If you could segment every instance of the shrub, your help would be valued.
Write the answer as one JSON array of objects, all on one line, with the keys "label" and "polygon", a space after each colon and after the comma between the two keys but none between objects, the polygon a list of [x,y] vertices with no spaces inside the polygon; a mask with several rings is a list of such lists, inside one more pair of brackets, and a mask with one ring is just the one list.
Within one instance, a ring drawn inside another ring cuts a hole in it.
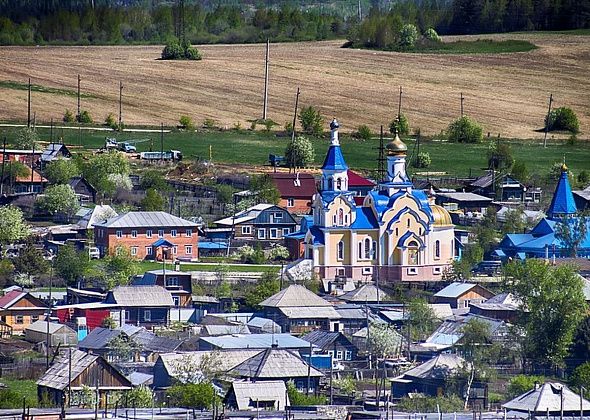
[{"label": "shrub", "polygon": [[399,36],[399,45],[404,48],[413,48],[418,40],[418,31],[415,25],[411,24],[405,24],[400,31]]},{"label": "shrub", "polygon": [[410,133],[410,129],[409,122],[406,116],[402,113],[397,117],[390,123],[389,129],[392,134],[396,132],[400,135],[407,135]]},{"label": "shrub", "polygon": [[293,123],[291,122],[286,122],[284,126],[285,133],[290,136],[292,135],[293,131]]},{"label": "shrub", "polygon": [[303,406],[322,405],[326,404],[326,397],[322,396],[308,395],[302,393],[298,391],[292,380],[287,383],[287,391],[290,402],[292,406]]},{"label": "shrub", "polygon": [[168,395],[170,399],[171,405],[189,408],[204,409],[209,409],[212,405],[215,399],[215,391],[212,385],[206,382],[192,384],[192,383],[173,385],[168,391]]},{"label": "shrub", "polygon": [[16,148],[21,149],[30,149],[34,147],[38,143],[40,139],[38,134],[35,129],[28,127],[24,127],[18,130],[15,139],[13,143]]},{"label": "shrub", "polygon": [[553,110],[551,112],[548,116],[545,117],[545,126],[548,131],[561,130],[569,131],[573,133],[579,133],[579,122],[577,116],[574,111],[570,108],[566,107],[561,107]]},{"label": "shrub", "polygon": [[466,116],[464,116],[452,122],[448,127],[447,132],[448,141],[452,142],[467,143],[478,143],[482,141],[483,137],[483,131],[481,126],[475,121]]},{"label": "shrub", "polygon": [[313,146],[310,140],[302,136],[299,136],[289,142],[285,151],[285,158],[289,165],[293,167],[306,167],[314,161],[314,151]]},{"label": "shrub", "polygon": [[455,395],[443,396],[439,397],[423,396],[418,395],[411,398],[405,397],[401,399],[397,407],[399,411],[406,412],[435,412],[439,410],[444,413],[463,411],[464,407],[464,403],[462,399]]},{"label": "shrub", "polygon": [[312,106],[309,106],[302,109],[299,115],[299,119],[302,126],[304,133],[316,136],[321,136],[323,132],[322,128],[323,120],[322,116],[317,109]]},{"label": "shrub", "polygon": [[506,143],[500,143],[492,142],[488,150],[488,167],[496,169],[507,169],[511,168],[514,162],[514,157],[513,157],[510,145]]},{"label": "shrub", "polygon": [[113,113],[109,113],[107,117],[105,119],[105,125],[113,129],[113,130],[117,130],[118,128],[117,120],[116,119],[114,114]]},{"label": "shrub", "polygon": [[370,129],[367,125],[363,125],[359,126],[354,136],[355,137],[362,140],[370,140],[372,136],[372,133]]},{"label": "shrub", "polygon": [[289,252],[287,248],[285,246],[281,245],[277,245],[272,248],[270,252],[269,257],[271,260],[284,260],[289,258]]},{"label": "shrub", "polygon": [[173,39],[168,42],[165,46],[163,50],[161,55],[162,59],[167,60],[174,60],[183,58],[183,51],[181,46],[177,39]]},{"label": "shrub", "polygon": [[73,123],[75,119],[74,120],[74,116],[70,110],[66,109],[63,118],[63,122],[66,123]]},{"label": "shrub", "polygon": [[417,168],[426,168],[430,166],[431,162],[431,158],[428,152],[420,152],[417,156],[413,163],[413,166]]},{"label": "shrub", "polygon": [[192,120],[189,116],[184,115],[180,117],[179,122],[181,127],[187,130],[191,130],[190,131],[194,130],[194,124]]},{"label": "shrub", "polygon": [[184,58],[188,60],[199,60],[203,59],[201,54],[196,47],[191,46],[188,42],[184,47]]},{"label": "shrub", "polygon": [[513,398],[526,392],[534,388],[534,384],[537,383],[541,384],[544,383],[545,379],[543,376],[538,376],[518,375],[512,378],[511,377],[508,387],[508,397]]},{"label": "shrub", "polygon": [[87,110],[83,110],[80,113],[79,117],[78,115],[78,121],[79,123],[88,124],[92,124],[93,122],[93,120],[90,114]]},{"label": "shrub", "polygon": [[437,32],[432,28],[430,28],[425,31],[424,36],[427,40],[435,42],[441,42],[441,39]]},{"label": "shrub", "polygon": [[207,129],[213,129],[217,128],[217,123],[214,119],[210,118],[206,118],[204,121],[203,126]]},{"label": "shrub", "polygon": [[516,160],[513,165],[511,171],[511,175],[517,180],[521,182],[525,182],[527,181],[529,176],[528,169],[527,169],[525,161],[521,160]]},{"label": "shrub", "polygon": [[270,119],[265,119],[267,120],[263,120],[263,123],[267,132],[270,132],[275,125],[277,125],[277,123],[276,123]]}]

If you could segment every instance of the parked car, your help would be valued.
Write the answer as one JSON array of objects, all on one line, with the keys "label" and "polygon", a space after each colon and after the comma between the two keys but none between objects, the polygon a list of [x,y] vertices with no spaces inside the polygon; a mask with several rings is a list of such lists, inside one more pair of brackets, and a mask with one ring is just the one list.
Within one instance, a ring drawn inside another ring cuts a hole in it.
[{"label": "parked car", "polygon": [[90,259],[99,259],[100,257],[100,252],[98,248],[96,247],[89,247],[88,250]]},{"label": "parked car", "polygon": [[476,265],[476,267],[471,271],[476,274],[491,276],[499,275],[501,272],[502,265],[500,261],[489,260],[487,261],[482,261]]}]

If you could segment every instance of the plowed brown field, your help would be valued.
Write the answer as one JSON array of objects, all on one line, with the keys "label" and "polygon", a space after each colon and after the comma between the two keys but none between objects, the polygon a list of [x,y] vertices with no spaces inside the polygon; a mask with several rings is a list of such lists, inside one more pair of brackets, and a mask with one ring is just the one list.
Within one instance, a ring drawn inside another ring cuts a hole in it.
[{"label": "plowed brown field", "polygon": [[[420,127],[423,133],[437,133],[460,113],[460,91],[465,97],[465,112],[483,123],[484,131],[508,137],[535,138],[543,135],[534,131],[540,128],[546,111],[549,93],[553,93],[556,106],[570,106],[578,113],[584,138],[590,127],[590,37],[558,34],[512,34],[494,37],[506,39],[528,39],[540,48],[526,53],[471,55],[410,54],[338,48],[342,42],[289,43],[271,45],[269,117],[282,125],[291,120],[296,88],[301,87],[300,104],[317,106],[327,119],[337,115],[343,128],[351,130],[364,123],[376,130],[380,124],[387,124],[397,112],[399,85],[404,89],[403,108],[413,127]],[[198,123],[209,117],[229,128],[239,120],[244,128],[247,120],[261,117],[264,70],[264,45],[212,45],[199,47],[206,58],[199,62],[174,62],[157,60],[161,50],[159,46],[57,47],[0,47],[0,80],[25,81],[30,76],[33,83],[51,87],[76,89],[76,74],[82,74],[82,90],[97,97],[83,100],[82,109],[88,109],[95,120],[102,121],[109,112],[118,113],[118,82],[123,81],[123,118],[126,123],[153,125],[161,123],[176,124],[181,115],[189,115]],[[33,92],[33,109],[39,122],[62,118],[65,108],[76,111],[76,97]],[[0,88],[0,120],[26,120],[26,91]]]}]

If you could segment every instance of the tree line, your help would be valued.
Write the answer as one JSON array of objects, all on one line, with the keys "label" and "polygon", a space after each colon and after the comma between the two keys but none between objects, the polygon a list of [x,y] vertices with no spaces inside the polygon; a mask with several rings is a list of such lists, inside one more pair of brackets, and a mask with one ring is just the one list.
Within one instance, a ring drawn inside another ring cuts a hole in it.
[{"label": "tree line", "polygon": [[309,7],[284,3],[279,6],[270,2],[270,7],[255,8],[252,4],[210,6],[206,2],[188,3],[181,14],[178,7],[170,2],[133,1],[117,2],[106,0],[46,0],[35,2],[20,0],[12,1],[0,0],[0,45],[28,45],[49,43],[64,44],[109,44],[164,43],[172,37],[179,37],[181,30],[189,41],[195,44],[220,43],[245,43],[262,42],[268,38],[272,41],[295,41],[320,40],[347,37],[354,43],[381,49],[391,45],[404,24],[415,24],[423,33],[431,27],[441,34],[465,34],[535,30],[564,30],[590,27],[590,0],[405,0],[390,4],[374,1],[360,22],[353,8],[342,7],[348,12],[328,7]]}]

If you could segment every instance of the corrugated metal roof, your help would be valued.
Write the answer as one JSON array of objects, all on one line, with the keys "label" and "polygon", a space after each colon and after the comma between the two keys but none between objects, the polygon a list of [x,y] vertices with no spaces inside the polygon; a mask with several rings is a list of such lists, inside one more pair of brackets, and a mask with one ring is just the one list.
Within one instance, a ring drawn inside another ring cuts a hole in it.
[{"label": "corrugated metal roof", "polygon": [[221,336],[235,334],[250,334],[250,330],[247,326],[242,324],[236,325],[204,325],[201,330],[205,332],[209,336]]},{"label": "corrugated metal roof", "polygon": [[105,303],[116,303],[121,306],[126,307],[173,307],[174,305],[171,293],[163,287],[154,285],[141,285],[137,286],[118,286],[108,293]]},{"label": "corrugated metal roof", "polygon": [[285,289],[284,289],[260,303],[260,306],[281,308],[282,307],[316,307],[331,306],[331,304],[325,300],[301,285],[291,285]]},{"label": "corrugated metal roof", "polygon": [[273,333],[275,334],[283,332],[281,328],[277,323],[270,319],[266,318],[258,317],[254,317],[246,324],[250,327],[260,329],[266,333]]},{"label": "corrugated metal roof", "polygon": [[275,205],[269,204],[258,204],[236,214],[232,216],[215,221],[213,222],[218,225],[231,226],[255,219],[261,212],[270,208],[275,207]]},{"label": "corrugated metal roof", "polygon": [[319,347],[324,349],[331,345],[342,335],[347,341],[346,337],[339,332],[335,332],[319,330],[315,330],[308,333],[302,337],[302,339]]},{"label": "corrugated metal roof", "polygon": [[256,409],[257,402],[262,402],[275,401],[275,409],[282,409],[290,404],[286,391],[285,381],[279,380],[277,381],[262,381],[258,382],[240,381],[233,381],[232,386],[233,392],[235,396],[237,409],[240,410],[247,410]]},{"label": "corrugated metal roof", "polygon": [[454,282],[441,290],[434,295],[434,297],[455,298],[459,297],[478,285],[471,283],[466,283]]},{"label": "corrugated metal roof", "polygon": [[129,212],[106,220],[94,225],[97,226],[113,228],[150,227],[154,228],[163,227],[197,227],[197,224],[162,211],[149,211],[139,212]]},{"label": "corrugated metal roof", "polygon": [[79,343],[78,347],[82,349],[96,350],[105,348],[111,340],[119,336],[123,332],[119,329],[112,329],[100,327],[96,327]]},{"label": "corrugated metal roof", "polygon": [[464,359],[457,355],[451,354],[441,354],[436,356],[424,363],[405,372],[402,377],[410,376],[415,378],[426,379],[438,379],[447,378],[456,372],[466,363]]},{"label": "corrugated metal roof", "polygon": [[580,400],[580,396],[571,391],[568,387],[563,384],[556,382],[546,382],[540,386],[525,393],[502,405],[502,407],[511,410],[544,416],[548,411],[552,413],[560,412],[562,407],[561,394],[563,391],[563,412],[579,412],[581,408],[584,411],[590,410],[590,402],[585,399]]},{"label": "corrugated metal roof", "polygon": [[381,289],[376,287],[377,286],[371,283],[370,284],[366,284],[360,287],[341,296],[340,295],[340,299],[350,302],[370,302],[385,301],[390,300],[390,296],[385,292]]},{"label": "corrugated metal roof", "polygon": [[208,359],[214,361],[212,368],[218,373],[225,373],[246,360],[261,352],[261,350],[240,348],[236,350],[196,351],[198,352],[170,353],[160,354],[159,357],[169,375],[174,378],[181,376],[186,370],[186,365],[199,367],[204,360]]},{"label": "corrugated metal roof", "polygon": [[96,205],[93,209],[86,213],[82,218],[77,224],[84,228],[93,228],[97,224],[111,218],[118,216],[117,212],[109,205]]},{"label": "corrugated metal roof", "polygon": [[466,192],[448,192],[446,193],[437,193],[437,196],[444,197],[454,200],[465,202],[473,202],[482,201],[491,203],[493,201],[491,198],[472,193]]},{"label": "corrugated metal roof", "polygon": [[[271,173],[269,175],[272,180],[279,191],[282,197],[297,198],[304,198],[311,199],[313,195],[317,193],[316,182],[314,176],[307,173]],[[299,182],[295,182],[298,178]]]},{"label": "corrugated metal roof", "polygon": [[[47,322],[43,320],[38,320],[27,327],[24,331],[32,331],[36,332],[47,333]],[[49,333],[52,334],[64,328],[68,332],[76,333],[71,328],[64,324],[53,322],[49,322]]]},{"label": "corrugated metal roof", "polygon": [[237,335],[239,334],[213,337],[201,337],[200,340],[208,343],[220,349],[263,349],[270,348],[274,343],[279,348],[296,349],[309,348],[309,343],[288,333],[282,333],[280,334],[257,334]]},{"label": "corrugated metal roof", "polygon": [[340,319],[341,315],[331,306],[327,307],[310,307],[303,306],[299,307],[279,307],[280,311],[287,317],[291,319],[329,319],[333,320]]},{"label": "corrugated metal roof", "polygon": [[292,352],[285,349],[270,348],[244,361],[229,372],[232,375],[249,378],[260,379],[279,379],[290,378],[307,377],[309,372],[309,377],[320,377],[324,375],[314,367],[309,368],[306,362]]}]

